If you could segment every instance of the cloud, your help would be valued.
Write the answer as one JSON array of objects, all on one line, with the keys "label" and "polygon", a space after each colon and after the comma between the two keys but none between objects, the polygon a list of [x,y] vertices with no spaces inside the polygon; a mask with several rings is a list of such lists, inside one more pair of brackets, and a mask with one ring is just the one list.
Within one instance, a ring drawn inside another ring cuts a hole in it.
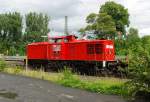
[{"label": "cloud", "polygon": [[[86,24],[85,19],[87,15],[93,12],[98,13],[99,9],[100,9],[100,5],[104,4],[106,1],[110,1],[108,0],[0,0],[0,13],[17,11],[23,13],[21,14],[25,14],[32,11],[40,12],[48,14],[51,18],[50,24],[49,27],[54,29],[56,31],[63,32],[64,28],[64,16],[68,16],[68,27],[70,32],[75,31],[85,26]],[[150,0],[112,0],[123,5],[127,8],[128,8],[130,15],[130,19],[131,23],[130,26],[138,28],[141,35],[142,36],[149,33],[150,31],[150,19],[149,21],[150,15]]]},{"label": "cloud", "polygon": [[130,17],[131,24],[129,25],[135,27],[139,29],[140,36],[142,36],[150,34],[149,31],[150,33],[150,19],[149,21],[150,15],[150,1],[148,0],[127,0],[127,5],[125,6],[129,9]]},{"label": "cloud", "polygon": [[[78,28],[79,26],[74,23],[81,21],[82,24],[80,25],[83,25],[84,17],[83,18],[85,10],[82,6],[82,1],[78,0],[10,0],[0,0],[3,4],[1,2],[0,7],[0,13],[9,12],[17,11],[22,13],[20,14],[25,14],[29,12],[40,12],[45,13],[49,15],[52,21],[50,21],[50,28],[51,26],[57,31],[61,31],[61,33],[64,29],[64,16],[68,16],[69,20],[70,27],[69,25],[70,30],[76,30],[80,28]],[[74,25],[78,26],[78,27],[74,27],[76,26]],[[74,26],[72,26],[73,24]]]},{"label": "cloud", "polygon": [[54,16],[55,18],[59,18],[66,15],[71,17],[74,16],[79,15],[78,12],[78,8],[77,10],[79,3],[80,5],[80,0],[10,0],[12,1],[8,0],[0,0],[2,2],[4,2],[4,4],[1,4],[0,7],[5,9],[1,9],[0,11],[2,12],[11,11],[18,11],[22,13],[27,13],[33,11],[46,13],[50,15],[50,16]]}]

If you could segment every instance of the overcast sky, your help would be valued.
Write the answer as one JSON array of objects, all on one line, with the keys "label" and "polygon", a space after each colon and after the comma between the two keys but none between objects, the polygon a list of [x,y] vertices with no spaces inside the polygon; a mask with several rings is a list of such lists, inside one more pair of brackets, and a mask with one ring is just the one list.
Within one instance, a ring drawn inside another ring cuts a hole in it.
[{"label": "overcast sky", "polygon": [[[104,4],[104,3],[109,0],[0,0],[0,13],[17,11],[22,13],[21,14],[29,13],[27,12],[33,11],[40,12],[48,14],[51,18],[51,20],[49,26],[51,30],[51,28],[58,32],[60,32],[64,30],[64,16],[67,15],[68,17],[68,27],[70,32],[75,31],[76,31],[80,28],[84,27],[86,24],[85,19],[87,15],[93,12],[98,13],[100,6],[100,5]],[[123,5],[127,8],[128,8],[130,15],[130,22],[131,22],[130,26],[138,28],[141,36],[150,34],[150,0],[113,0]]]}]

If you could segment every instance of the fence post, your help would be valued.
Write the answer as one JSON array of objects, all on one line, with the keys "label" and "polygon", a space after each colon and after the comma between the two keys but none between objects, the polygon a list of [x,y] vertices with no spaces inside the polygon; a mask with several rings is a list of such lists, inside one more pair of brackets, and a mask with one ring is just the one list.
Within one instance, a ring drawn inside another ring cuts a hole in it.
[{"label": "fence post", "polygon": [[25,60],[26,68],[26,72],[28,69],[28,60],[27,55]]}]

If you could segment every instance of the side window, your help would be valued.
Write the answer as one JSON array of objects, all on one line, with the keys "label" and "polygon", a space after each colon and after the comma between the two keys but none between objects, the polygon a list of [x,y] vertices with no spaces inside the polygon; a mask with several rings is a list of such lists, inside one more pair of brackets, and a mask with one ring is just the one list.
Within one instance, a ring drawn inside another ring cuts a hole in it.
[{"label": "side window", "polygon": [[101,48],[100,44],[95,44],[95,52],[96,54],[100,54],[102,52],[102,48]]},{"label": "side window", "polygon": [[90,54],[94,54],[94,44],[87,44],[87,53]]},{"label": "side window", "polygon": [[87,54],[95,54],[93,53],[97,54],[101,54],[102,52],[102,44],[87,44]]},{"label": "side window", "polygon": [[69,41],[66,37],[64,40],[65,43],[69,42]]},{"label": "side window", "polygon": [[58,39],[57,38],[56,43],[61,43],[62,41],[62,39]]}]

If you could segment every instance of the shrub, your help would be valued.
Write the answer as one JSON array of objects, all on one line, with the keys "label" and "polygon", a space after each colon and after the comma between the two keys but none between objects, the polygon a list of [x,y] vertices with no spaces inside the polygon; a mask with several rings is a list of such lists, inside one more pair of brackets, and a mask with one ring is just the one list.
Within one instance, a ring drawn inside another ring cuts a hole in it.
[{"label": "shrub", "polygon": [[[93,80],[84,79],[80,79],[80,77],[76,75],[75,75],[71,72],[72,71],[66,68],[65,69],[63,72],[58,74],[59,73],[53,74],[55,73],[47,73],[42,71],[38,71],[28,70],[26,71],[21,68],[17,67],[18,68],[7,68],[5,71],[5,72],[13,74],[18,74],[31,77],[38,78],[45,80],[47,80],[55,82],[60,84],[64,86],[70,87],[83,89],[84,90],[88,90],[88,91],[106,94],[110,94],[121,95],[125,93],[127,91],[122,89],[124,88],[122,88],[125,81],[126,80],[121,79],[111,78],[98,78],[97,80],[97,78]],[[83,78],[82,76],[81,78]]]},{"label": "shrub", "polygon": [[1,60],[0,61],[0,72],[4,71],[4,70],[6,67],[6,65],[5,61]]},{"label": "shrub", "polygon": [[15,67],[14,70],[14,74],[17,74],[19,73],[24,69],[20,67]]},{"label": "shrub", "polygon": [[[142,94],[140,96],[141,98],[145,99],[150,101],[150,96],[149,98],[145,98],[148,96],[146,95],[150,95],[150,71],[147,72],[144,72],[140,74],[134,78],[130,81],[127,82],[125,86],[126,86],[126,90],[128,90],[128,94],[127,94],[129,98],[136,100],[137,100],[138,96],[139,98],[139,94]],[[146,94],[143,94],[141,93],[145,93]]]},{"label": "shrub", "polygon": [[69,70],[70,69],[65,68],[65,70],[63,72],[62,77],[61,75],[58,81],[58,83],[59,83],[65,86],[70,87],[83,89],[88,90],[92,92],[94,92],[106,94],[110,94],[119,95],[126,94],[126,90],[123,90],[123,84],[125,83],[121,82],[119,83],[117,82],[113,83],[113,84],[107,81],[111,81],[107,79],[106,78],[105,83],[103,80],[95,81],[82,80],[80,79]]},{"label": "shrub", "polygon": [[[131,50],[130,48],[129,63],[129,75],[131,79],[132,77],[132,80],[126,83],[126,87],[128,91],[128,96],[133,99],[135,99],[140,92],[145,93],[150,94],[150,62],[149,64],[150,60],[150,56],[149,52],[145,49],[139,44],[139,45],[136,46],[138,47],[133,46]],[[143,98],[144,100],[144,97]],[[150,101],[150,98],[149,99]]]},{"label": "shrub", "polygon": [[59,83],[64,85],[65,86],[78,87],[80,86],[81,82],[78,78],[74,76],[70,69],[65,68],[62,73],[62,77],[61,75],[60,78],[58,81]]}]

